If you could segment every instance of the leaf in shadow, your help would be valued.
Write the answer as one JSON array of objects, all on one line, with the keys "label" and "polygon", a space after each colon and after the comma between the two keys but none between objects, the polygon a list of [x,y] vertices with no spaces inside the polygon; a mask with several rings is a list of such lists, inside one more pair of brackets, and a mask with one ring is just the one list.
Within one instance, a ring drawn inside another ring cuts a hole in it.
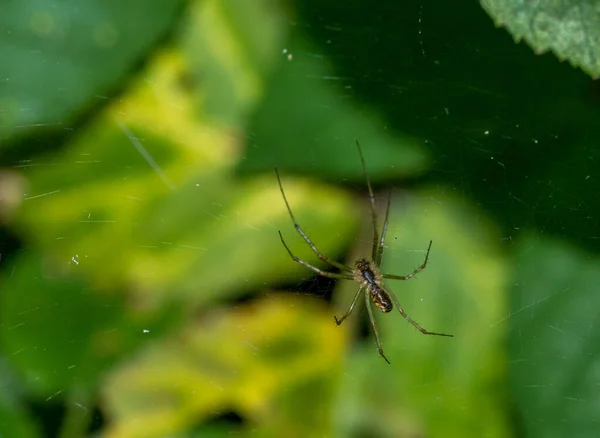
[{"label": "leaf in shadow", "polygon": [[598,260],[563,242],[537,235],[529,235],[519,243],[516,264],[516,279],[513,287],[510,313],[505,322],[510,328],[509,344],[511,360],[510,365],[511,389],[529,436],[559,437],[568,436],[595,436],[597,429],[597,419],[600,414],[600,396],[597,390],[600,365],[600,324],[600,295],[597,290],[600,279],[600,267]]}]

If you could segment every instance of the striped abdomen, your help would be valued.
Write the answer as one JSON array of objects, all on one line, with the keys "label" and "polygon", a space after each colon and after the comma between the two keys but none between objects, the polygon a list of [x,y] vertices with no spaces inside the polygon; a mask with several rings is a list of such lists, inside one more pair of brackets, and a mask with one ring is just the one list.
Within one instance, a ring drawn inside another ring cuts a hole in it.
[{"label": "striped abdomen", "polygon": [[375,285],[370,285],[368,288],[372,302],[376,305],[378,309],[385,313],[389,312],[393,309],[393,305],[389,296],[387,292]]}]

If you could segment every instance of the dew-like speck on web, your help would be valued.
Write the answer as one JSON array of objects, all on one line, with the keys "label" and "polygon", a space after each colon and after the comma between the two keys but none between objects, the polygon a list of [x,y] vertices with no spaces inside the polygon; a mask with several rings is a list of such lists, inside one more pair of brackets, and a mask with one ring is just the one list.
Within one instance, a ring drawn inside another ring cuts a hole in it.
[{"label": "dew-like speck on web", "polygon": [[[80,261],[80,256],[77,254],[75,254],[70,260],[68,263],[71,264],[79,265]],[[83,256],[86,258],[87,258],[87,255]]]}]

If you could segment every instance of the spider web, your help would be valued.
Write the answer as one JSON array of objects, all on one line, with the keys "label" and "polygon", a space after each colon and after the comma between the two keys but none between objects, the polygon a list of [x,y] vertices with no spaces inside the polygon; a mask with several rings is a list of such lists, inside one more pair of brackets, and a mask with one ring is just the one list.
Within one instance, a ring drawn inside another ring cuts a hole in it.
[{"label": "spider web", "polygon": [[[598,257],[597,137],[598,87],[586,75],[550,54],[539,56],[498,28],[480,6],[472,3],[331,1],[271,2],[191,1],[185,9],[176,5],[139,8],[108,3],[98,8],[42,1],[7,5],[2,21],[0,85],[0,219],[2,226],[0,253],[0,435],[13,437],[106,435],[137,437],[250,435],[338,436],[529,437],[595,436],[598,413]],[[355,282],[320,279],[293,263],[279,241],[278,230],[297,256],[323,267],[292,226],[271,168],[277,165],[296,219],[322,253],[347,265],[370,254],[372,231],[366,186],[354,142],[359,139],[377,198],[380,227],[388,188],[394,187],[382,272],[404,276],[421,264],[430,239],[433,243],[428,267],[409,281],[387,281],[407,314],[427,330],[454,334],[453,340],[423,336],[395,311],[374,314],[390,367],[378,355],[362,299],[340,328],[332,319],[345,313],[358,287]]]}]

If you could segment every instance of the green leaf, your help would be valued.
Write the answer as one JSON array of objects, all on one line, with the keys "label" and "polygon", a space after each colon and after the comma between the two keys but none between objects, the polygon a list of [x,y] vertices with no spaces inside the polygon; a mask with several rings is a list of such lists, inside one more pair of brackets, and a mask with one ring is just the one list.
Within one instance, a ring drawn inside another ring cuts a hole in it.
[{"label": "green leaf", "polygon": [[600,7],[598,2],[594,0],[552,0],[548,1],[502,0],[481,0],[482,7],[488,12],[498,26],[505,26],[517,41],[523,39],[538,53],[549,51],[555,53],[560,60],[568,60],[572,65],[581,67],[584,71],[594,78],[600,77]]},{"label": "green leaf", "polygon": [[512,292],[510,313],[498,323],[510,326],[509,348],[511,359],[510,365],[511,389],[528,436],[555,438],[569,436],[591,437],[597,435],[598,427],[596,419],[600,417],[600,395],[598,391],[598,371],[600,367],[600,295],[597,290],[600,279],[600,261],[563,242],[539,236],[529,236],[520,242],[516,262],[516,278]]},{"label": "green leaf", "polygon": [[47,0],[28,1],[3,1],[0,22],[2,37],[0,41],[0,104],[0,131],[3,137],[23,134],[39,126],[60,125],[61,129],[68,127],[84,108],[89,108],[103,98],[165,33],[172,25],[183,2],[179,0],[173,1],[151,0],[84,2],[69,0],[58,2]]},{"label": "green leaf", "polygon": [[[423,335],[405,320],[396,309],[384,315],[372,305],[384,352],[392,365],[387,364],[379,355],[372,332],[366,345],[361,345],[349,354],[337,408],[337,425],[339,436],[352,437],[365,436],[394,437],[403,436],[456,437],[506,437],[510,435],[504,403],[506,371],[503,349],[504,327],[490,329],[490,325],[506,313],[504,298],[507,271],[503,260],[498,253],[492,226],[480,213],[437,189],[394,197],[381,272],[398,275],[407,275],[423,263],[429,241],[433,241],[427,268],[408,281],[384,280],[394,293],[405,312],[426,330],[454,335],[454,338]],[[358,287],[356,283],[347,282],[340,285],[336,300],[336,316],[340,316],[346,311]],[[362,299],[352,314],[339,328],[347,330],[360,321],[359,314],[365,319],[367,313]],[[366,243],[355,253],[354,258],[370,254],[369,233],[361,241]]]},{"label": "green leaf", "polygon": [[0,345],[8,360],[29,391],[37,398],[51,400],[73,386],[94,389],[98,383],[98,377],[123,351],[130,351],[135,345],[156,335],[172,313],[166,308],[158,319],[138,311],[134,321],[129,315],[124,296],[119,296],[103,288],[89,286],[76,263],[63,261],[29,251],[7,262],[11,265],[10,274],[2,277],[3,292],[0,296],[0,317],[4,323],[0,326]]},{"label": "green leaf", "polygon": [[386,122],[382,115],[369,108],[362,108],[347,96],[350,91],[342,87],[343,82],[331,77],[331,70],[322,56],[315,57],[305,44],[291,41],[290,45],[294,47],[291,60],[282,61],[272,78],[263,101],[248,129],[253,134],[248,155],[239,165],[243,171],[260,171],[276,166],[293,172],[318,174],[338,183],[341,177],[363,182],[364,177],[356,149],[356,140],[360,141],[367,160],[367,165],[374,181],[403,177],[411,177],[422,174],[429,165],[429,157],[423,141],[396,133],[388,133],[385,129]]},{"label": "green leaf", "polygon": [[17,380],[14,375],[8,368],[6,363],[2,362],[0,364],[0,437],[23,438],[33,438],[41,436],[33,418],[26,410],[18,396],[19,392],[18,387],[15,383]]},{"label": "green leaf", "polygon": [[231,128],[244,129],[247,122],[248,115],[252,112],[268,86],[267,78],[281,52],[281,45],[287,29],[287,20],[282,1],[257,0],[250,2],[241,2],[234,0],[205,0],[192,2],[189,21],[181,42],[181,49],[190,62],[190,74],[201,84],[200,107],[209,120],[218,122]]}]

